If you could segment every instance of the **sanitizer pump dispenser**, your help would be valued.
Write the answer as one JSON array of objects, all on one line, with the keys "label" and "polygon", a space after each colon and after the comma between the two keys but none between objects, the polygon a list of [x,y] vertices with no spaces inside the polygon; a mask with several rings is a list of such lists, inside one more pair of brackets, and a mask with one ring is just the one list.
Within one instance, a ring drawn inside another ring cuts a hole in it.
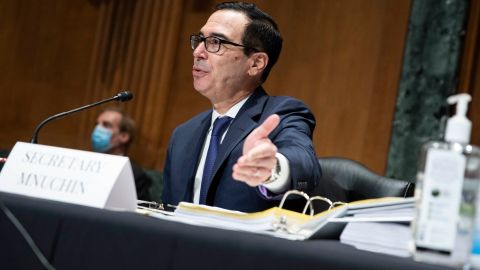
[{"label": "sanitizer pump dispenser", "polygon": [[459,94],[457,95],[451,96],[446,100],[450,104],[456,104],[456,114],[448,119],[445,136],[445,141],[450,142],[456,142],[466,144],[470,142],[471,127],[472,125],[470,120],[466,116],[467,114],[468,104],[471,100],[470,94]]}]

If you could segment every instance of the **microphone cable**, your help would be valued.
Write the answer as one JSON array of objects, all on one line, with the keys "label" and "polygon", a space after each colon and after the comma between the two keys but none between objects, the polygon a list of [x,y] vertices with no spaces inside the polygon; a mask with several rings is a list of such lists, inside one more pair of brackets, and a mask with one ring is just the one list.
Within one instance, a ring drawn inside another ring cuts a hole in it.
[{"label": "microphone cable", "polygon": [[38,259],[41,263],[44,268],[50,270],[55,270],[55,269],[50,263],[48,260],[40,250],[33,240],[30,235],[20,222],[15,216],[3,202],[4,201],[0,199],[0,207],[2,211],[8,219],[22,236]]}]

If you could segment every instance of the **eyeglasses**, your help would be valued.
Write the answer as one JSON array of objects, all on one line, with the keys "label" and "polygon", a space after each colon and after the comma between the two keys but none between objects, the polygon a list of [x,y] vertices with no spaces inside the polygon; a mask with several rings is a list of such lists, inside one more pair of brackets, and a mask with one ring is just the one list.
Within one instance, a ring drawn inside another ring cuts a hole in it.
[{"label": "eyeglasses", "polygon": [[198,35],[191,35],[190,38],[190,42],[192,50],[196,49],[200,43],[204,42],[205,49],[209,52],[211,53],[215,53],[219,51],[222,44],[229,44],[235,46],[247,48],[254,50],[255,52],[259,51],[254,48],[253,48],[239,44],[213,36],[205,37]]}]

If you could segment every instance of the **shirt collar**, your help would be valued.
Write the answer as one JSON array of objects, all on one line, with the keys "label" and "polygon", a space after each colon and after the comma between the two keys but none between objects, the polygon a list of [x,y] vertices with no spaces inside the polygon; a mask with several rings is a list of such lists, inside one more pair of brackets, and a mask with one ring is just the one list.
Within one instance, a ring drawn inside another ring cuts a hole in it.
[{"label": "shirt collar", "polygon": [[233,106],[224,114],[223,115],[219,113],[215,110],[214,109],[212,113],[211,126],[212,126],[215,120],[219,117],[228,116],[234,119],[242,107],[246,102],[251,95],[249,95],[237,103]]}]

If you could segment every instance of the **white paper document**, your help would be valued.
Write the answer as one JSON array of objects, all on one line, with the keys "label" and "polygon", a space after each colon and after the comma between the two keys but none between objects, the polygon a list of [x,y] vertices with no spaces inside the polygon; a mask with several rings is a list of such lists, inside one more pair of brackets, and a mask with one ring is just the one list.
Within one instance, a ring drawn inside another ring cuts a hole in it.
[{"label": "white paper document", "polygon": [[410,257],[409,246],[412,239],[410,227],[407,225],[395,223],[377,222],[351,222],[347,224],[340,237],[341,243],[352,245],[359,249],[403,257]]}]

